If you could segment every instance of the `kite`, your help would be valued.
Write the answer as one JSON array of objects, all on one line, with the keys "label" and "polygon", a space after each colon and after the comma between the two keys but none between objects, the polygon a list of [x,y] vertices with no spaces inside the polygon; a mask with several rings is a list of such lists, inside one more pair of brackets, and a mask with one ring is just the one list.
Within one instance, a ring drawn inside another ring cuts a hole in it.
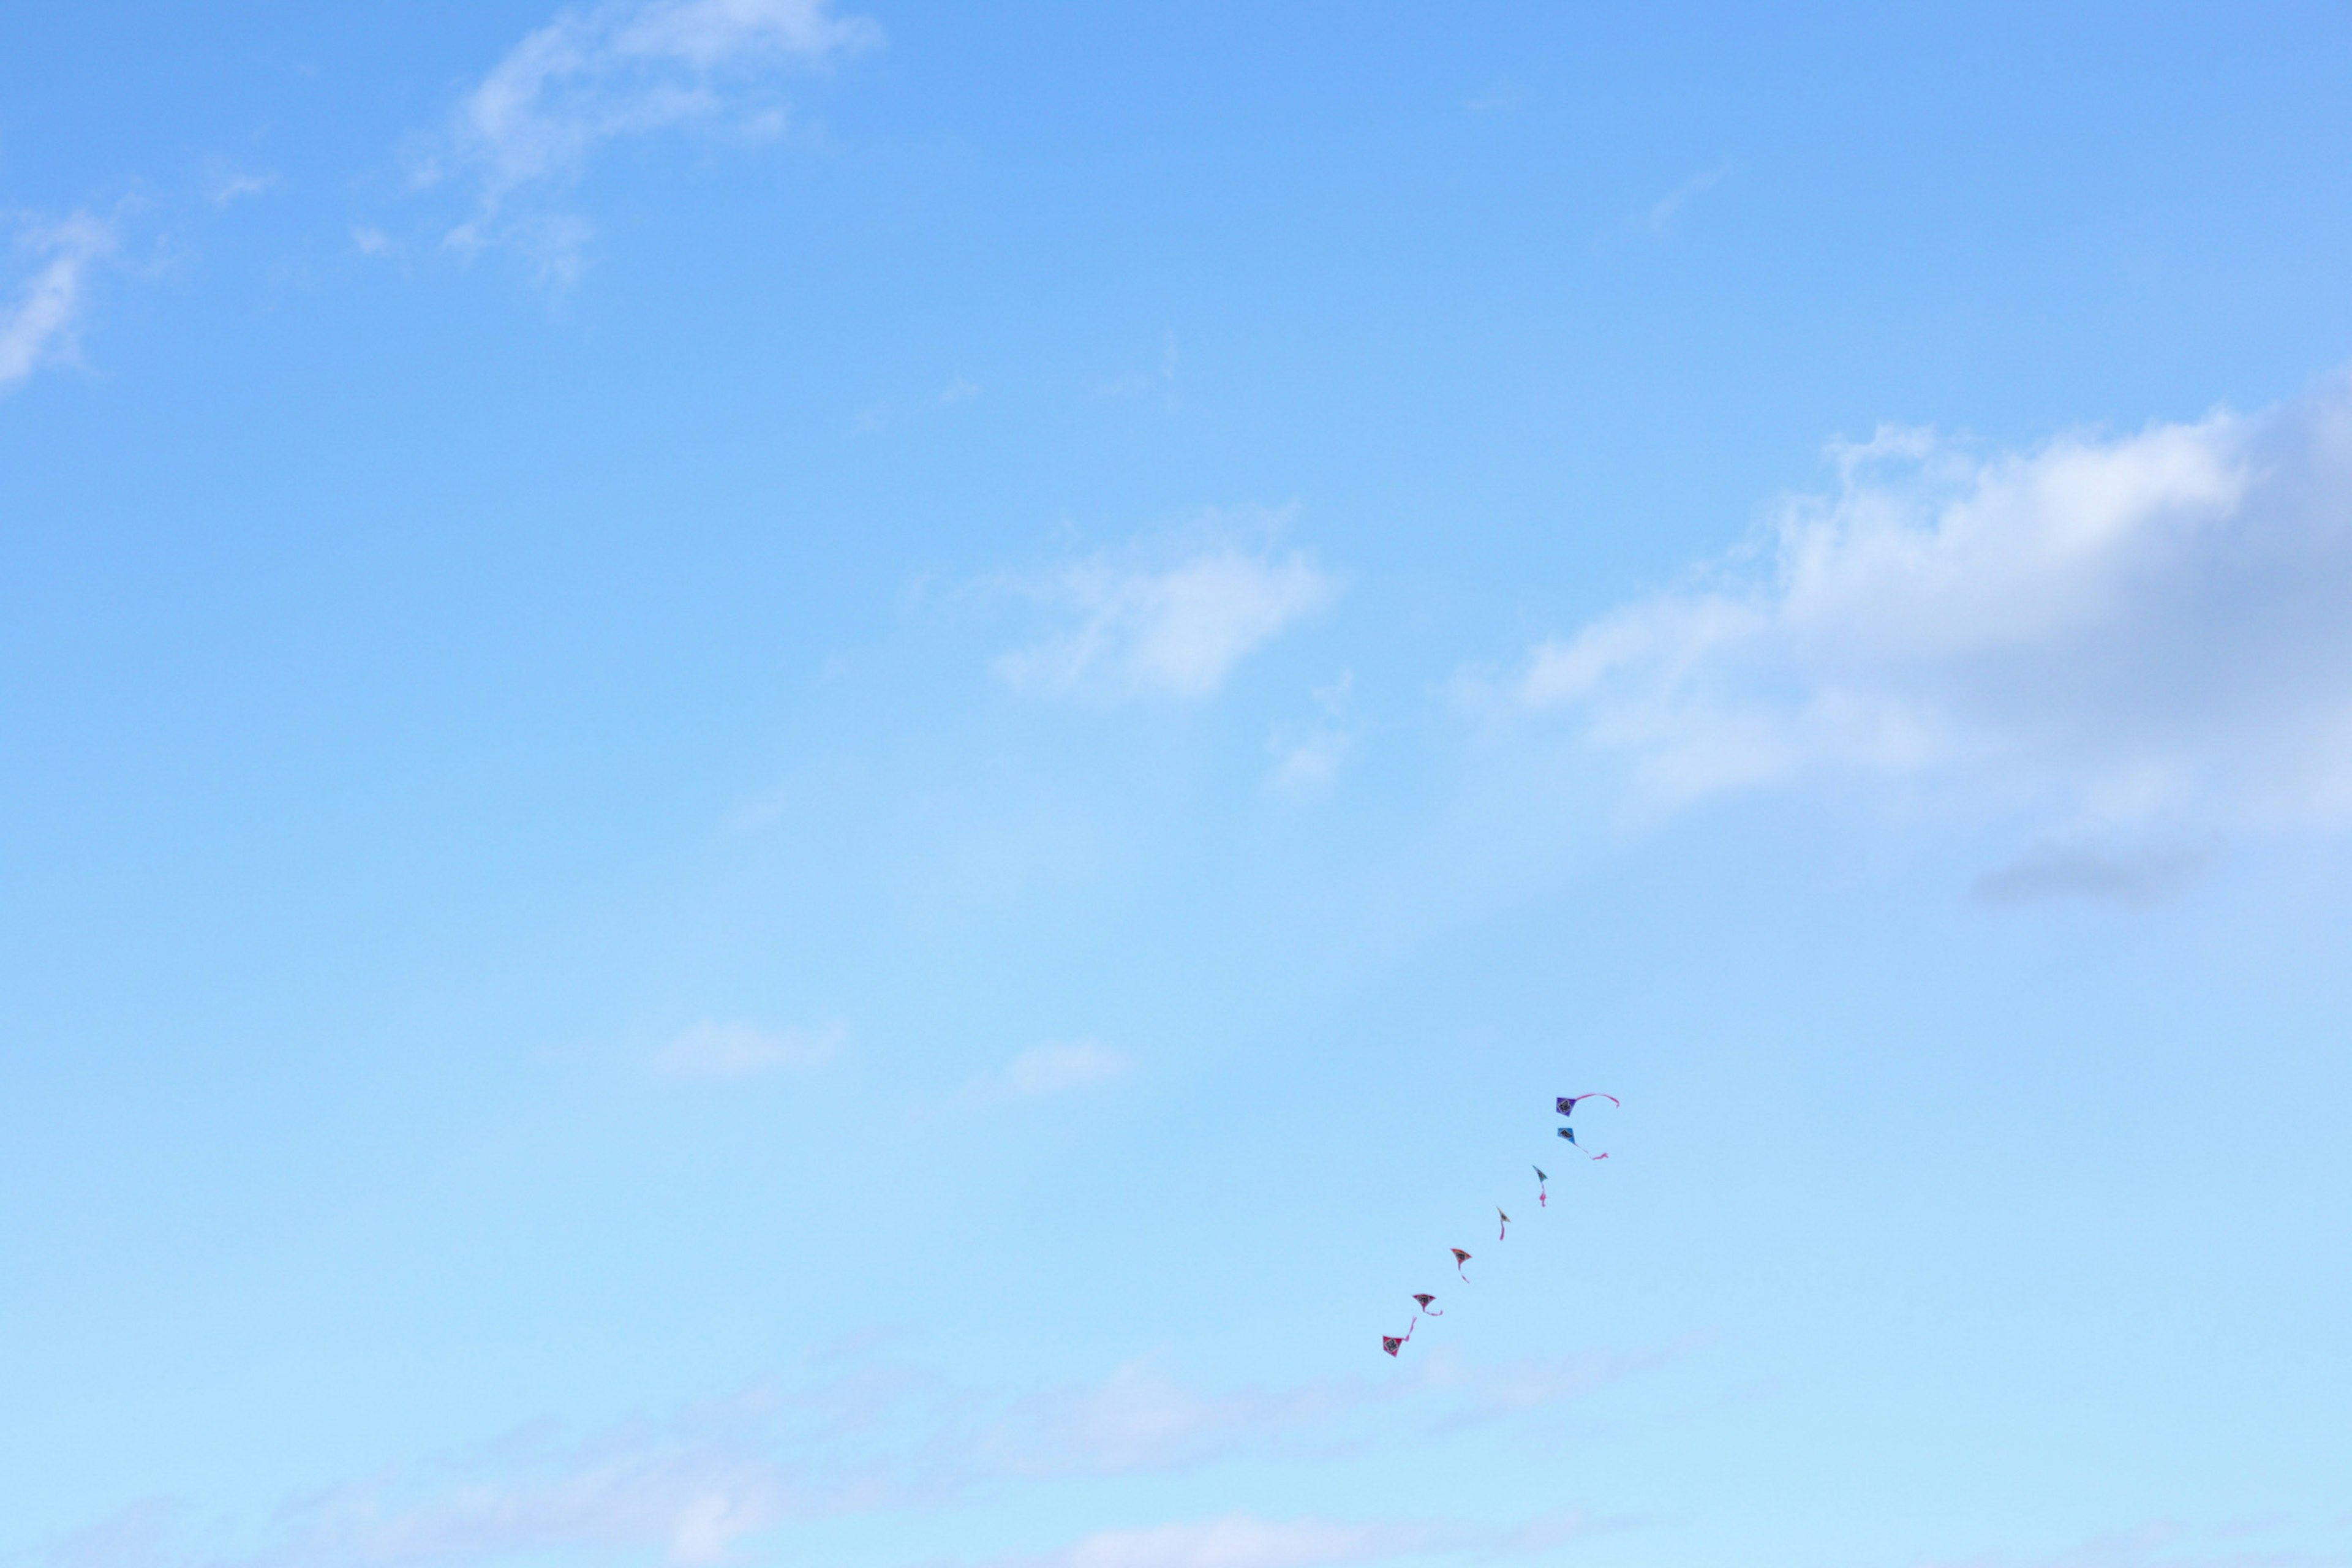
[{"label": "kite", "polygon": [[1584,1100],[1594,1098],[1606,1098],[1611,1100],[1612,1104],[1622,1107],[1622,1103],[1614,1096],[1602,1093],[1595,1092],[1572,1097],[1563,1096],[1556,1098],[1557,1113],[1564,1118],[1571,1115],[1574,1105]]},{"label": "kite", "polygon": [[1498,1206],[1497,1212],[1500,1218],[1500,1227],[1498,1231],[1498,1240],[1506,1239],[1507,1231],[1508,1215]]},{"label": "kite", "polygon": [[[1564,1126],[1557,1130],[1557,1135],[1580,1149],[1583,1147],[1578,1142],[1572,1127]],[[1600,1154],[1592,1155],[1589,1157],[1595,1160],[1608,1158],[1606,1152]]]},{"label": "kite", "polygon": [[1381,1340],[1382,1350],[1393,1358],[1398,1355],[1400,1347],[1406,1337],[1382,1335]]},{"label": "kite", "polygon": [[1470,1260],[1472,1255],[1458,1247],[1450,1249],[1457,1261],[1457,1273],[1466,1281],[1466,1274],[1462,1274],[1462,1266]]},{"label": "kite", "polygon": [[1548,1177],[1539,1166],[1535,1166],[1534,1169],[1538,1177],[1539,1184],[1539,1206],[1548,1206],[1548,1199],[1546,1195],[1544,1184],[1548,1182]]},{"label": "kite", "polygon": [[1427,1293],[1416,1293],[1412,1297],[1419,1305],[1421,1311],[1426,1315],[1434,1316],[1444,1315],[1443,1311],[1434,1309],[1429,1305],[1434,1300],[1433,1295]]}]

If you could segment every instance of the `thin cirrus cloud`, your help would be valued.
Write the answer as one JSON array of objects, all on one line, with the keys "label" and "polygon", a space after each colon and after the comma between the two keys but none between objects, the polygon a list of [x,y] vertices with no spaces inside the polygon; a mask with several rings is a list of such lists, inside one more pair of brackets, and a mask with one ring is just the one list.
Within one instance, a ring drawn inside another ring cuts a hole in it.
[{"label": "thin cirrus cloud", "polygon": [[459,101],[444,132],[431,139],[412,171],[420,187],[458,181],[469,189],[474,210],[444,237],[458,251],[513,241],[539,249],[543,268],[561,276],[575,272],[587,226],[576,216],[546,211],[531,198],[577,181],[599,148],[615,140],[691,128],[743,140],[770,140],[784,130],[787,115],[774,86],[779,71],[814,68],[881,41],[879,26],[868,19],[837,15],[829,0],[608,0],[607,4],[564,10],[524,37]]},{"label": "thin cirrus cloud", "polygon": [[[2344,824],[2352,813],[2352,377],[2339,375],[2278,406],[2113,436],[2067,435],[2026,450],[1980,456],[1927,433],[1887,429],[1864,445],[1832,448],[1843,481],[1835,494],[1788,502],[1764,548],[1707,564],[1688,586],[1624,605],[1533,651],[1509,689],[1521,709],[1565,716],[1590,754],[1622,764],[1639,802],[1659,810],[1724,793],[1841,773],[2054,814],[2076,831]],[[2061,856],[2016,870],[1991,895],[2153,886],[2183,868],[2107,868]]]},{"label": "thin cirrus cloud", "polygon": [[[2343,1524],[2321,1532],[2297,1528],[2292,1521],[2275,1519],[2218,1526],[2172,1520],[2155,1521],[2093,1536],[2050,1556],[1993,1559],[1979,1556],[1967,1560],[1971,1566],[1996,1561],[2027,1568],[2342,1568],[2352,1560],[2342,1545]],[[1963,1564],[1940,1559],[1922,1559],[1919,1568],[1963,1568]]]},{"label": "thin cirrus cloud", "polygon": [[[932,1508],[985,1489],[1077,1477],[1166,1473],[1316,1440],[1375,1406],[1398,1410],[1398,1426],[1507,1418],[1591,1389],[1600,1363],[1425,1366],[1407,1377],[1325,1379],[1288,1387],[1215,1393],[1187,1385],[1150,1357],[1097,1381],[1024,1394],[960,1384],[907,1368],[868,1367],[807,1384],[762,1384],[727,1398],[574,1435],[544,1422],[477,1447],[326,1487],[289,1502],[256,1529],[153,1504],[140,1505],[67,1539],[50,1555],[59,1568],[96,1562],[266,1568],[270,1564],[358,1562],[404,1568],[560,1552],[651,1554],[677,1568],[737,1560],[749,1546],[807,1521]],[[1101,1532],[1039,1562],[1104,1568],[1368,1562],[1410,1550],[1537,1551],[1594,1527],[1570,1513],[1506,1529],[1453,1524],[1331,1525],[1315,1521],[1182,1524]],[[223,1559],[215,1542],[223,1531],[253,1537],[255,1551]],[[1617,1373],[1656,1363],[1655,1354],[1613,1363]]]},{"label": "thin cirrus cloud", "polygon": [[1002,1068],[976,1076],[953,1098],[952,1107],[964,1110],[1047,1098],[1108,1082],[1131,1071],[1132,1062],[1124,1055],[1092,1040],[1043,1043],[1022,1050]]},{"label": "thin cirrus cloud", "polygon": [[89,273],[92,266],[114,247],[111,228],[88,215],[77,213],[60,221],[30,225],[19,234],[17,248],[31,258],[32,268],[11,300],[0,305],[0,391],[26,380],[41,364],[71,356],[76,327],[85,305]]},{"label": "thin cirrus cloud", "polygon": [[1096,1531],[1056,1552],[993,1559],[989,1568],[1335,1568],[1439,1552],[1496,1557],[1548,1550],[1592,1529],[1585,1515],[1571,1513],[1544,1518],[1510,1530],[1452,1521],[1412,1521],[1355,1524],[1310,1518],[1279,1521],[1238,1513],[1207,1521]]},{"label": "thin cirrus cloud", "polygon": [[1297,1444],[1328,1443],[1337,1430],[1361,1428],[1356,1418],[1379,1406],[1403,1406],[1419,1429],[1452,1432],[1480,1426],[1585,1397],[1615,1382],[1662,1367],[1704,1346],[1700,1339],[1686,1340],[1631,1353],[1591,1352],[1493,1363],[1436,1349],[1400,1379],[1321,1378],[1270,1387],[1208,1390],[1176,1376],[1158,1354],[1130,1360],[1100,1380],[1051,1388],[1013,1400],[970,1439],[962,1462],[975,1476],[1046,1479],[1075,1475],[1118,1475],[1181,1470]]},{"label": "thin cirrus cloud", "polygon": [[1725,163],[1692,175],[1651,205],[1647,216],[1648,226],[1654,232],[1663,234],[1671,228],[1681,213],[1690,203],[1719,184],[1733,172],[1730,164]]},{"label": "thin cirrus cloud", "polygon": [[814,1029],[770,1030],[745,1022],[706,1019],[694,1024],[663,1044],[652,1054],[651,1066],[657,1075],[677,1079],[711,1081],[742,1080],[788,1071],[807,1071],[823,1066],[838,1055],[846,1038],[846,1028],[839,1023]]},{"label": "thin cirrus cloud", "polygon": [[996,661],[997,673],[1016,688],[1050,694],[1197,699],[1213,694],[1245,658],[1304,618],[1325,609],[1338,595],[1339,582],[1305,552],[1222,542],[1157,567],[1099,557],[1070,564],[1020,588],[1049,608],[1060,626]]},{"label": "thin cirrus cloud", "polygon": [[1461,1532],[1428,1523],[1345,1524],[1323,1520],[1269,1521],[1240,1513],[1209,1521],[1097,1531],[1060,1551],[1042,1555],[994,1559],[992,1568],[1332,1568],[1336,1565],[1373,1563],[1465,1543],[1452,1538]]}]

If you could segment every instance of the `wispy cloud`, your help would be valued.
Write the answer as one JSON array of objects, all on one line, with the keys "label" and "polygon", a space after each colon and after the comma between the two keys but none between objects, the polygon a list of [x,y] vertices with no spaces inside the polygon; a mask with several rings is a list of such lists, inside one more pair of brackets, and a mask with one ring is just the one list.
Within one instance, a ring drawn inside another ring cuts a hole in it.
[{"label": "wispy cloud", "polygon": [[1055,694],[1089,694],[1113,698],[1154,695],[1194,700],[1216,692],[1241,660],[1300,620],[1327,607],[1337,595],[1339,582],[1303,551],[1278,552],[1267,545],[1223,542],[1159,565],[1102,556],[1066,566],[1043,579],[1014,585],[1050,608],[1063,626],[997,660],[997,672],[1017,688]]},{"label": "wispy cloud", "polygon": [[1103,382],[1097,389],[1104,396],[1123,397],[1155,392],[1172,398],[1177,384],[1181,362],[1178,341],[1173,331],[1163,332],[1160,356],[1156,369],[1150,371],[1136,369],[1124,372]]},{"label": "wispy cloud", "polygon": [[29,224],[18,231],[16,251],[30,259],[31,268],[10,301],[0,307],[0,391],[25,380],[42,363],[71,356],[76,327],[84,306],[89,271],[94,263],[113,249],[114,236],[110,226],[86,214],[78,213],[58,222]]},{"label": "wispy cloud", "polygon": [[1662,233],[1670,228],[1682,211],[1694,200],[1727,178],[1733,171],[1728,163],[1692,175],[1651,205],[1646,216],[1647,225],[1653,231]]},{"label": "wispy cloud", "polygon": [[2079,840],[2046,840],[2033,846],[2016,859],[1979,878],[1971,891],[1981,901],[2001,906],[2072,900],[2143,906],[2155,903],[2189,886],[2205,869],[2210,857],[2204,848],[2167,841],[2122,847]]},{"label": "wispy cloud", "polygon": [[1314,1382],[1270,1390],[1205,1391],[1177,1378],[1160,1355],[1127,1362],[1099,1383],[1045,1391],[1019,1401],[983,1435],[977,1456],[1012,1474],[1043,1477],[1078,1473],[1116,1474],[1192,1467],[1224,1456],[1247,1444],[1275,1439],[1363,1405],[1372,1391],[1364,1385]]},{"label": "wispy cloud", "polygon": [[705,1019],[688,1027],[655,1050],[650,1062],[656,1073],[674,1079],[705,1080],[739,1080],[784,1071],[808,1070],[824,1065],[837,1056],[846,1038],[846,1026],[835,1024],[816,1029],[768,1030],[745,1022]]},{"label": "wispy cloud", "polygon": [[1049,1554],[993,1558],[991,1568],[1334,1568],[1434,1553],[1470,1553],[1491,1558],[1543,1551],[1603,1527],[1581,1513],[1556,1514],[1510,1529],[1448,1521],[1397,1521],[1356,1524],[1310,1518],[1279,1521],[1237,1512],[1210,1521],[1098,1531]]},{"label": "wispy cloud", "polygon": [[1352,743],[1349,735],[1332,728],[1318,726],[1301,731],[1280,728],[1269,738],[1268,748],[1275,761],[1266,783],[1276,793],[1298,799],[1321,794],[1331,786]]},{"label": "wispy cloud", "polygon": [[1130,1071],[1133,1063],[1124,1055],[1091,1040],[1042,1043],[1017,1053],[1004,1067],[976,1077],[958,1093],[951,1103],[955,1108],[969,1109],[1048,1097],[1110,1081]]},{"label": "wispy cloud", "polygon": [[1266,784],[1276,794],[1300,799],[1318,795],[1329,789],[1353,744],[1353,736],[1339,723],[1353,688],[1353,672],[1344,670],[1336,680],[1313,691],[1314,700],[1327,717],[1306,726],[1278,725],[1268,738],[1268,750],[1276,761]]},{"label": "wispy cloud", "polygon": [[512,241],[539,249],[543,268],[559,277],[576,269],[588,226],[573,216],[548,212],[529,200],[576,181],[599,148],[615,140],[686,127],[752,141],[781,135],[787,119],[773,81],[780,68],[818,67],[881,40],[876,23],[836,15],[829,0],[608,0],[607,4],[564,10],[520,40],[459,102],[445,132],[432,139],[414,167],[418,185],[461,181],[470,193],[473,212],[445,237],[458,250]]},{"label": "wispy cloud", "polygon": [[[2352,820],[2352,378],[2337,376],[2295,401],[2248,416],[2226,412],[2121,437],[2066,436],[2030,450],[1983,457],[1924,432],[1886,429],[1868,444],[1833,448],[1842,480],[1835,494],[1789,502],[1761,552],[1742,552],[1700,569],[1692,586],[1631,603],[1534,650],[1510,689],[1520,706],[1568,715],[1591,754],[1621,760],[1651,806],[1833,772],[1950,790],[1969,802],[2033,803],[2078,826]],[[2016,884],[2056,886],[2055,862]]]},{"label": "wispy cloud", "polygon": [[1574,1401],[1626,1377],[1664,1365],[1706,1342],[1692,1340],[1633,1353],[1596,1352],[1499,1363],[1473,1360],[1444,1348],[1378,1378],[1323,1378],[1266,1387],[1206,1389],[1178,1376],[1161,1355],[1147,1355],[1125,1363],[1102,1380],[1046,1390],[1016,1400],[980,1432],[962,1461],[979,1472],[1038,1478],[1079,1474],[1118,1474],[1189,1468],[1240,1455],[1328,1446],[1341,1434],[1360,1434],[1360,1415],[1379,1406],[1408,1407],[1421,1430],[1463,1430]]},{"label": "wispy cloud", "polygon": [[994,1559],[1000,1568],[1328,1568],[1332,1565],[1374,1563],[1427,1551],[1454,1534],[1444,1526],[1415,1522],[1352,1525],[1311,1519],[1280,1521],[1237,1514],[1205,1521],[1097,1531],[1059,1551],[1044,1555]]},{"label": "wispy cloud", "polygon": [[408,1563],[468,1560],[562,1549],[656,1549],[670,1563],[688,1565],[719,1562],[737,1542],[785,1518],[789,1499],[783,1479],[771,1464],[693,1453],[616,1455],[544,1477],[451,1488],[425,1500],[402,1500],[373,1487],[349,1488],[316,1500],[298,1512],[294,1546],[277,1559],[288,1563],[349,1561]]},{"label": "wispy cloud", "polygon": [[[751,1542],[800,1522],[937,1504],[1005,1483],[1174,1470],[1313,1442],[1328,1453],[1333,1433],[1361,1434],[1356,1416],[1377,1405],[1399,1408],[1398,1429],[1518,1415],[1592,1387],[1588,1374],[1547,1366],[1424,1366],[1272,1388],[1212,1392],[1183,1381],[1153,1356],[1122,1365],[1102,1380],[1031,1393],[955,1385],[924,1373],[874,1364],[802,1386],[762,1384],[725,1399],[575,1435],[551,1422],[291,1500],[259,1529],[150,1502],[57,1542],[46,1558],[59,1568],[301,1568],[311,1563],[363,1562],[392,1568],[503,1561],[541,1552],[648,1552],[681,1568],[734,1559]],[[1405,1541],[1491,1552],[1539,1549],[1594,1526],[1569,1513],[1504,1530],[1439,1524],[1355,1526],[1229,1520],[1098,1533],[1038,1562],[1076,1564],[1347,1563],[1406,1551]],[[257,1541],[243,1555],[223,1555],[216,1543],[225,1535]],[[1617,1374],[1657,1357],[1616,1360]]]},{"label": "wispy cloud", "polygon": [[205,193],[207,201],[216,207],[226,207],[239,201],[263,195],[278,187],[281,181],[275,173],[254,174],[231,172],[216,175]]},{"label": "wispy cloud", "polygon": [[2174,1520],[2153,1521],[2090,1537],[2053,1555],[1989,1554],[1961,1561],[1941,1559],[1919,1561],[1915,1568],[2344,1568],[2352,1563],[2352,1552],[2321,1543],[2310,1532],[2276,1521],[2210,1527]]}]

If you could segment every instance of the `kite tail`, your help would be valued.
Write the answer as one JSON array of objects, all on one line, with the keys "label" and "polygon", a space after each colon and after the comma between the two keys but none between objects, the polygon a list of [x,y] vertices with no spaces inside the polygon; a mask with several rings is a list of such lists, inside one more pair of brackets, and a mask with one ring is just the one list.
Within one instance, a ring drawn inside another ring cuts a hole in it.
[{"label": "kite tail", "polygon": [[1603,1152],[1591,1156],[1593,1161],[1605,1160],[1611,1156],[1607,1152]]}]

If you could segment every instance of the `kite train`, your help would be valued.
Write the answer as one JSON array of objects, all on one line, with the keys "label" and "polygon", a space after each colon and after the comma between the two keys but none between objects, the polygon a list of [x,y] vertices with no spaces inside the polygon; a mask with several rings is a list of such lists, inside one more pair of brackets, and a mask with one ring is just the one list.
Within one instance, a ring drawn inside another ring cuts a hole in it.
[{"label": "kite train", "polygon": [[[1566,1123],[1579,1103],[1591,1099],[1604,1099],[1622,1110],[1622,1102],[1613,1095],[1598,1091],[1555,1098],[1556,1111],[1564,1123],[1556,1130],[1557,1136],[1582,1152],[1584,1146],[1579,1142],[1573,1126]],[[1381,1335],[1382,1352],[1392,1358],[1399,1358],[1402,1346],[1410,1342],[1422,1314],[1434,1318],[1446,1314],[1432,1306],[1435,1295],[1423,1292],[1411,1297],[1420,1310],[1402,1336]],[[1530,1165],[1538,1181],[1538,1206],[1548,1210],[1548,1173],[1538,1165]],[[1465,1248],[1451,1247],[1459,1278],[1467,1283],[1466,1264],[1473,1257]],[[1497,1205],[1498,1241],[1507,1240],[1511,1216]],[[1610,1159],[1609,1152],[1587,1154],[1592,1162]]]}]

